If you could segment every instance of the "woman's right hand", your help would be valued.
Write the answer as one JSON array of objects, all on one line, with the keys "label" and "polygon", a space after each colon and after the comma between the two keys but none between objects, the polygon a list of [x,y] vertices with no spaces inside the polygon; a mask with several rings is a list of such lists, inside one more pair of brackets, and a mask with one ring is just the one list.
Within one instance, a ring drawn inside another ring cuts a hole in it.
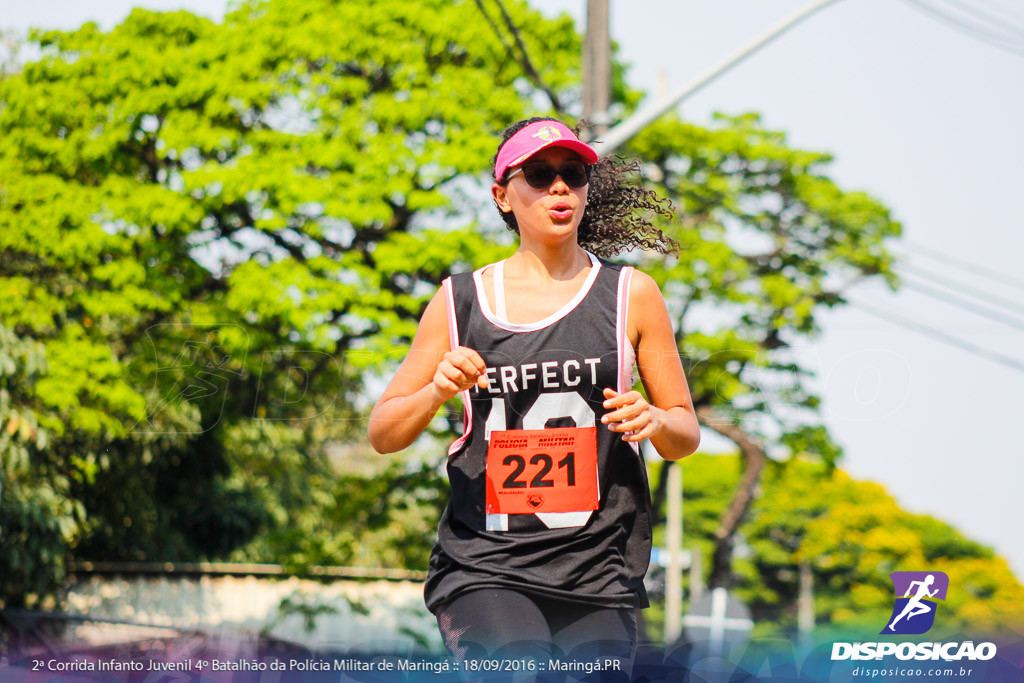
[{"label": "woman's right hand", "polygon": [[443,401],[447,401],[460,392],[471,388],[475,385],[483,389],[488,387],[488,379],[484,374],[486,366],[482,358],[476,350],[466,347],[460,346],[453,350],[445,353],[437,368],[433,377],[433,389],[436,396]]}]

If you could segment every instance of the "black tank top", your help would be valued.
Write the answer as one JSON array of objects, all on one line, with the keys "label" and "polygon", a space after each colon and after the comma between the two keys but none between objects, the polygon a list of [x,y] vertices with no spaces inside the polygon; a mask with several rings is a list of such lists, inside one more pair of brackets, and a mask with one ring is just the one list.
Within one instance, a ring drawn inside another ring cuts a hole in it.
[{"label": "black tank top", "polygon": [[[497,313],[491,311],[482,286],[483,269],[447,278],[442,285],[447,304],[451,348],[463,345],[479,352],[488,368],[489,388],[463,391],[465,433],[449,448],[448,470],[452,496],[441,518],[425,588],[426,605],[433,613],[461,593],[478,588],[501,587],[609,607],[647,607],[648,601],[643,584],[651,553],[651,504],[645,465],[637,444],[627,443],[601,423],[604,386],[623,393],[633,386],[634,351],[626,335],[626,316],[631,269],[591,256],[592,268],[579,293],[559,311],[534,324],[511,324],[503,313],[502,264],[494,264]],[[584,427],[596,425],[599,509],[591,511],[527,514],[486,514],[485,463],[491,430]]]}]

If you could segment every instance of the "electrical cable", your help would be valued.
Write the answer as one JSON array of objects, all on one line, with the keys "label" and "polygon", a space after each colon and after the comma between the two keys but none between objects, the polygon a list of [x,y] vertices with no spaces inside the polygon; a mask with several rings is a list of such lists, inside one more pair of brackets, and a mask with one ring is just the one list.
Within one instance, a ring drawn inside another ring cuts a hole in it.
[{"label": "electrical cable", "polygon": [[1024,57],[1024,44],[1016,44],[1012,39],[1008,40],[1005,36],[997,35],[976,26],[972,26],[945,13],[929,6],[920,0],[903,0],[903,2],[920,11],[975,39],[1000,49]]},{"label": "electrical cable", "polygon": [[974,17],[974,18],[1015,34],[1018,40],[1024,40],[1024,29],[1014,25],[1002,17],[991,14],[966,2],[959,0],[940,0],[943,2],[954,7],[964,13]]},{"label": "electrical cable", "polygon": [[968,352],[972,354],[1013,369],[1024,372],[1024,362],[980,347],[931,327],[890,314],[867,304],[858,301],[847,299],[847,301],[857,308],[891,323]]},{"label": "electrical cable", "polygon": [[902,276],[907,273],[944,287],[955,290],[959,293],[968,295],[987,303],[995,305],[1024,315],[1024,305],[1014,301],[1006,299],[981,289],[975,288],[947,276],[943,276],[903,262],[899,267]]},{"label": "electrical cable", "polygon": [[914,290],[948,304],[962,309],[980,316],[988,318],[1019,330],[1024,331],[1024,322],[1006,317],[990,309],[984,308],[956,296],[913,281],[905,281],[904,287]]},{"label": "electrical cable", "polygon": [[[997,32],[993,32],[992,28],[965,21],[961,18],[950,14],[930,5],[922,0],[904,0],[904,2],[913,6],[955,29],[968,34],[975,38],[999,47],[1003,47],[1011,51],[1015,51],[1021,47],[1019,39]],[[1006,45],[996,45],[1002,42]]]},{"label": "electrical cable", "polygon": [[981,265],[957,257],[953,257],[920,244],[911,242],[903,242],[902,246],[934,260],[957,267],[967,272],[1007,285],[1024,290],[1024,281],[1005,274],[993,271]]}]

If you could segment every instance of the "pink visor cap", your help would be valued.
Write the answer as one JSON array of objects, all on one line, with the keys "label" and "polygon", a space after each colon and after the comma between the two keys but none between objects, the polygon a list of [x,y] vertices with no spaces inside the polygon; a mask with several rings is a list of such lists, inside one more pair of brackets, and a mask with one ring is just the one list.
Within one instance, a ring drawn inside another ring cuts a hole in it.
[{"label": "pink visor cap", "polygon": [[544,120],[529,124],[514,134],[501,148],[497,156],[494,172],[495,178],[501,180],[508,168],[519,165],[539,151],[548,147],[565,147],[579,154],[587,165],[598,162],[598,154],[588,145],[580,141],[569,128],[560,122],[553,120]]}]

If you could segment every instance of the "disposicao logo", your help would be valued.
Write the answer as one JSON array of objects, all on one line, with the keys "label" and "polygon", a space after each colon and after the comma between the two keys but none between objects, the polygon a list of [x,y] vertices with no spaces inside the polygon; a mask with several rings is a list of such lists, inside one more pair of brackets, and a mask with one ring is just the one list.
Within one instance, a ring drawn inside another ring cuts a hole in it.
[{"label": "disposicao logo", "polygon": [[937,600],[946,600],[950,578],[942,571],[899,571],[889,574],[895,589],[895,605],[891,616],[887,624],[880,633],[885,634],[894,634],[913,635],[926,633],[933,626],[937,607]]},{"label": "disposicao logo", "polygon": [[[899,571],[890,574],[895,593],[895,604],[891,615],[880,635],[916,635],[925,633],[933,627],[938,604],[937,600],[945,601],[949,585],[949,577],[941,571]],[[959,642],[835,642],[832,649],[831,660],[879,660],[893,655],[900,660],[986,661],[992,659],[997,653],[996,645],[988,641],[976,644],[972,641]]]}]

